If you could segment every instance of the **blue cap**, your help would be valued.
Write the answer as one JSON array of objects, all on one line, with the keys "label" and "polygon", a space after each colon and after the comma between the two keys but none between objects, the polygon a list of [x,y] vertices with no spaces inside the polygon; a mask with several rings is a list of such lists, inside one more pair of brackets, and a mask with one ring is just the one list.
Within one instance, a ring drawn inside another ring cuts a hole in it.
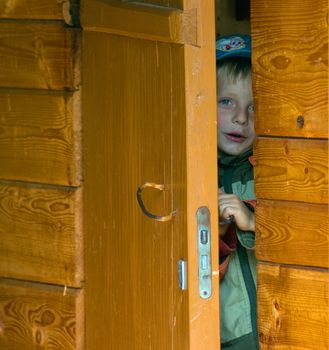
[{"label": "blue cap", "polygon": [[241,57],[246,57],[251,59],[251,38],[249,35],[235,34],[234,35],[224,36],[218,37],[216,41],[216,61],[226,58]]}]

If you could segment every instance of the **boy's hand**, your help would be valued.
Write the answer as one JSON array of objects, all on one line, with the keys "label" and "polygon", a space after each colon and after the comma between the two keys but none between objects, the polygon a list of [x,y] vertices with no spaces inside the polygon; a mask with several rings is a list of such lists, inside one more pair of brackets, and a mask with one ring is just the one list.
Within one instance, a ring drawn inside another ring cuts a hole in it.
[{"label": "boy's hand", "polygon": [[248,209],[246,205],[234,194],[227,194],[220,189],[219,188],[218,193],[219,212],[220,220],[227,220],[233,216],[236,224],[241,231],[255,231],[254,213]]}]

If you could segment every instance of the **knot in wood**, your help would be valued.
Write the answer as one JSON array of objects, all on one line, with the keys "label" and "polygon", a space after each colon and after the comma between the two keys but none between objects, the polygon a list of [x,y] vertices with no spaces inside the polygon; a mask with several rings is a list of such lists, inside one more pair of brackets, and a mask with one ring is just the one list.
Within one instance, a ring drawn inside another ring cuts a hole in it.
[{"label": "knot in wood", "polygon": [[304,124],[304,117],[301,115],[300,114],[297,118],[297,127],[299,128],[303,128]]}]

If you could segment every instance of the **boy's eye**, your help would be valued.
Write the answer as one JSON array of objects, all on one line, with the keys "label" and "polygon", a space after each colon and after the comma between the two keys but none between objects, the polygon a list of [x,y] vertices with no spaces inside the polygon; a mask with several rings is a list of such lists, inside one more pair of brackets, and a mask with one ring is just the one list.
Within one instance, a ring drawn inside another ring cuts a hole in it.
[{"label": "boy's eye", "polygon": [[252,104],[253,105],[249,105],[248,110],[249,113],[254,113],[254,105]]},{"label": "boy's eye", "polygon": [[228,106],[226,107],[231,106],[233,105],[233,101],[232,100],[227,98],[224,98],[219,100],[219,104],[222,106]]}]

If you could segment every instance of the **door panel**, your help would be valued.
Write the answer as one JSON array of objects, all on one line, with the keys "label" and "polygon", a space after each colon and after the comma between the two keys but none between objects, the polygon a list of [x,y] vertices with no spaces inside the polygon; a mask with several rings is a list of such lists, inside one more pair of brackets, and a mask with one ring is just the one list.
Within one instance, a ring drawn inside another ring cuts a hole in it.
[{"label": "door panel", "polygon": [[[217,194],[210,189],[216,188],[216,140],[214,30],[212,7],[207,4],[196,3],[208,22],[200,21],[205,33],[201,47],[158,41],[138,37],[138,33],[111,35],[111,28],[93,30],[99,23],[88,10],[106,4],[112,6],[115,2],[84,1],[82,24],[84,29],[83,84],[82,98],[85,151],[84,212],[86,247],[86,343],[87,349],[177,349],[207,350],[219,348],[219,322],[217,230]],[[196,213],[200,206],[208,206],[211,212],[212,252],[212,279],[213,289],[211,298],[203,299],[199,297]],[[136,195],[137,188],[148,181],[165,185],[164,192],[149,187],[142,192],[142,200],[149,211],[157,215],[166,215],[176,209],[177,213],[172,221],[162,222],[153,220],[144,215],[138,205]],[[187,290],[180,290],[178,280],[178,259],[187,261]],[[149,18],[149,11],[160,11],[149,7],[145,14],[145,23]],[[137,8],[135,3],[132,8],[126,7],[127,11]]]},{"label": "door panel", "polygon": [[[137,203],[136,194],[138,186],[149,181],[167,185],[168,190],[163,193],[150,188],[143,193],[143,199],[148,210],[159,215],[164,215],[173,210],[171,175],[171,144],[170,129],[172,116],[170,91],[165,83],[171,71],[171,50],[167,45],[149,41],[141,43],[132,39],[96,33],[86,33],[84,37],[85,43],[93,48],[84,55],[85,68],[93,69],[92,73],[84,72],[85,85],[84,94],[84,117],[86,148],[85,194],[86,252],[86,275],[87,349],[125,349],[170,348],[172,343],[172,309],[174,281],[174,268],[171,264],[174,243],[172,224],[153,221],[142,215]],[[186,308],[186,300],[181,299],[179,307]],[[100,323],[105,325],[96,332],[95,327]],[[178,235],[175,242],[181,241]],[[103,54],[104,60],[99,59]]]}]

